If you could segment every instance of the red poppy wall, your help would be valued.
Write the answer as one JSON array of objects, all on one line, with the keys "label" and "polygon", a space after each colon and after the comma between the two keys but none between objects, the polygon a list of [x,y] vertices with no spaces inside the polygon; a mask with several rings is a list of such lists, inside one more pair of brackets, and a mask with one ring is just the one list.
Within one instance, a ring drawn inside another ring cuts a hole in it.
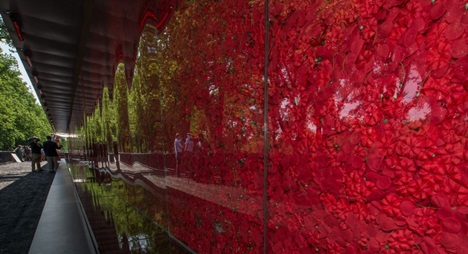
[{"label": "red poppy wall", "polygon": [[[88,121],[88,143],[103,142],[111,155],[99,164],[164,198],[151,207],[142,199],[141,205],[150,217],[188,247],[199,253],[468,253],[468,4],[460,0],[326,1],[273,0],[269,1],[218,1],[197,0],[182,2],[163,30],[147,25],[143,30],[132,83],[127,92],[115,92],[112,99],[105,90],[102,106]],[[116,76],[116,84],[125,84],[125,73]],[[128,113],[118,108],[128,102]],[[270,20],[265,28],[265,9]],[[126,119],[125,126],[115,119]],[[131,136],[120,137],[123,130]]]},{"label": "red poppy wall", "polygon": [[468,43],[468,7],[464,1],[423,1],[316,1],[310,4],[303,1],[271,1],[271,46],[269,68],[270,86],[269,107],[271,150],[269,156],[268,195],[270,214],[268,237],[271,250],[275,253],[310,253],[311,248],[316,252],[351,253],[359,252],[382,253],[422,252],[427,253],[468,253],[468,188],[468,124]]}]

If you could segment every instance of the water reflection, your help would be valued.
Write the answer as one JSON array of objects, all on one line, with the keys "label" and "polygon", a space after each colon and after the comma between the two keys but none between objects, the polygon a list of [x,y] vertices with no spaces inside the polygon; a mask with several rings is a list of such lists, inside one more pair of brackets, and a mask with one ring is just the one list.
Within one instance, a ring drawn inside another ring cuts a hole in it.
[{"label": "water reflection", "polygon": [[[126,183],[124,179],[112,178],[108,172],[97,170],[92,170],[82,164],[74,164],[71,168],[71,172],[81,201],[97,242],[100,253],[190,253],[167,234],[164,225],[156,225],[154,221],[162,221],[165,216],[163,210],[155,210],[150,214],[142,214],[141,205],[150,201],[154,207],[154,195],[150,193],[142,187],[132,186]],[[153,221],[147,215],[152,215]]]},{"label": "water reflection", "polygon": [[[260,174],[253,171],[252,162],[260,160],[260,155],[253,153],[231,153],[211,152],[202,136],[193,139],[194,146],[193,153],[188,156],[185,152],[177,163],[175,153],[122,153],[116,150],[106,156],[98,156],[102,151],[92,151],[91,154],[97,157],[89,157],[93,170],[83,177],[83,169],[76,170],[75,176],[86,179],[90,177],[94,184],[105,189],[118,189],[113,195],[124,199],[167,232],[194,250],[203,252],[207,250],[221,248],[232,248],[232,241],[236,242],[241,250],[258,251],[262,246],[261,218],[258,214],[262,212],[261,184],[251,185],[252,182],[259,182]],[[220,167],[219,161],[225,161],[230,170]],[[108,192],[95,194],[107,196]],[[92,145],[96,150],[101,146]],[[127,213],[124,209],[118,210]]]}]

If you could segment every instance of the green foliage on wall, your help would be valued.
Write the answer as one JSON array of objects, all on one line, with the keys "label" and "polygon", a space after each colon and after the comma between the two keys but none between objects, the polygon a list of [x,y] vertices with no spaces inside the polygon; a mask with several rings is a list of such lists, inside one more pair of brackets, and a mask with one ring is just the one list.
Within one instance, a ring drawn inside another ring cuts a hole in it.
[{"label": "green foliage on wall", "polygon": [[129,114],[128,101],[128,87],[126,81],[125,68],[122,63],[118,65],[117,70],[115,74],[114,84],[114,98],[113,103],[115,103],[117,118],[117,140],[119,144],[119,150],[127,152],[131,146]]},{"label": "green foliage on wall", "polygon": [[109,90],[107,86],[105,86],[103,91],[102,106],[102,112],[103,134],[108,147],[112,147],[112,142],[117,139],[116,138],[116,127],[115,112],[114,105],[110,99],[109,94]]}]

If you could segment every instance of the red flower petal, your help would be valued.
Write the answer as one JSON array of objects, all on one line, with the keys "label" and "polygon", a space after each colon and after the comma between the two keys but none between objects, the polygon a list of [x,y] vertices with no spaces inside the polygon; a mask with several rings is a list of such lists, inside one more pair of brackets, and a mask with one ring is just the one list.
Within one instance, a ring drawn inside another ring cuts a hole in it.
[{"label": "red flower petal", "polygon": [[430,13],[432,19],[435,20],[440,18],[446,12],[446,8],[444,6],[440,1],[436,1],[436,2],[432,7]]},{"label": "red flower petal", "polygon": [[460,242],[458,236],[454,234],[444,232],[444,233],[441,234],[441,238],[440,242],[445,249],[452,252],[456,252]]},{"label": "red flower petal", "polygon": [[433,196],[432,195],[431,201],[440,208],[445,207],[445,208],[450,206],[450,204],[448,199],[445,193],[439,193]]},{"label": "red flower petal", "polygon": [[366,230],[368,234],[368,236],[372,237],[376,236],[379,231],[377,227],[375,225],[369,224],[368,223]]},{"label": "red flower petal", "polygon": [[444,207],[442,208],[437,211],[437,215],[441,220],[453,217],[454,216],[452,211],[451,208],[447,207]]},{"label": "red flower petal", "polygon": [[388,189],[392,184],[392,182],[390,178],[385,176],[380,176],[377,180],[376,185],[379,189],[384,190]]},{"label": "red flower petal", "polygon": [[433,239],[429,237],[425,236],[424,238],[423,236],[423,240],[426,246],[426,251],[423,252],[425,253],[443,253],[447,252],[443,250],[437,245],[436,245]]},{"label": "red flower petal", "polygon": [[460,202],[466,206],[468,206],[468,189],[466,187],[462,186],[461,185],[458,191],[458,198]]},{"label": "red flower petal", "polygon": [[447,109],[443,107],[439,104],[434,104],[432,105],[431,106],[431,124],[437,125],[443,122],[447,114]]},{"label": "red flower petal", "polygon": [[464,82],[464,85],[465,91],[468,91],[468,82],[465,81],[468,79],[468,56],[465,57],[460,59],[459,59],[455,62],[454,63],[454,75],[460,82]]},{"label": "red flower petal", "polygon": [[394,169],[384,168],[382,171],[382,173],[383,175],[388,177],[391,178],[395,178],[395,171]]},{"label": "red flower petal", "polygon": [[381,45],[379,45],[376,49],[376,56],[383,60],[387,59],[389,55],[389,46],[385,44]]},{"label": "red flower petal", "polygon": [[406,219],[405,219],[402,217],[396,217],[398,218],[394,218],[394,222],[396,226],[401,227],[405,226],[407,224]]},{"label": "red flower petal", "polygon": [[413,21],[412,26],[415,27],[416,31],[419,32],[423,30],[426,26],[426,21],[425,23],[424,19],[420,18],[415,18]]},{"label": "red flower petal", "polygon": [[389,36],[394,25],[393,22],[399,12],[397,8],[394,8],[389,14],[385,20],[378,28],[378,34],[381,38],[385,38]]},{"label": "red flower petal", "polygon": [[376,218],[376,222],[380,225],[382,230],[386,231],[390,231],[398,228],[393,221],[393,219],[392,218],[385,215],[385,214],[381,214]]},{"label": "red flower petal", "polygon": [[369,244],[369,251],[370,251],[374,253],[378,252],[380,247],[380,245],[376,238],[372,237],[371,239],[370,237]]},{"label": "red flower petal", "polygon": [[467,42],[465,38],[462,38],[452,42],[450,50],[450,54],[455,58],[461,58],[467,55],[468,55],[468,46]]},{"label": "red flower petal", "polygon": [[448,23],[453,23],[457,22],[464,13],[463,7],[465,7],[461,4],[457,4],[453,3],[455,4],[450,4],[448,7],[447,13],[445,17]]},{"label": "red flower petal", "polygon": [[461,228],[461,222],[458,220],[452,217],[453,218],[449,218],[442,220],[442,227],[444,231],[455,234],[459,232]]},{"label": "red flower petal", "polygon": [[367,197],[368,200],[371,201],[376,201],[380,200],[386,196],[385,192],[381,190],[377,189],[374,190],[373,189]]},{"label": "red flower petal", "polygon": [[448,40],[452,41],[457,39],[464,34],[464,28],[461,23],[456,22],[458,23],[452,24],[445,29],[445,36]]},{"label": "red flower petal", "polygon": [[414,213],[416,208],[416,205],[412,202],[408,201],[404,201],[400,204],[400,208],[403,215],[408,216]]},{"label": "red flower petal", "polygon": [[466,24],[468,24],[468,15],[463,15],[461,19],[461,23]]},{"label": "red flower petal", "polygon": [[466,240],[465,243],[461,244],[458,249],[458,253],[468,253],[468,243]]},{"label": "red flower petal", "polygon": [[373,215],[379,215],[377,214],[381,213],[381,207],[379,203],[375,201],[371,201],[370,205],[368,207],[369,213]]},{"label": "red flower petal", "polygon": [[386,243],[388,240],[388,238],[390,234],[382,231],[378,231],[375,237],[378,242],[381,243]]},{"label": "red flower petal", "polygon": [[462,207],[458,207],[457,210],[457,211],[461,213],[461,214],[468,215],[468,207],[464,206],[460,206]]},{"label": "red flower petal", "polygon": [[443,66],[438,69],[433,71],[432,73],[432,77],[436,78],[438,78],[436,79],[441,78],[448,72],[450,65],[446,64],[448,65]]},{"label": "red flower petal", "polygon": [[406,220],[407,223],[409,228],[413,230],[415,230],[419,228],[419,225],[415,220],[414,216],[410,217],[409,216]]}]

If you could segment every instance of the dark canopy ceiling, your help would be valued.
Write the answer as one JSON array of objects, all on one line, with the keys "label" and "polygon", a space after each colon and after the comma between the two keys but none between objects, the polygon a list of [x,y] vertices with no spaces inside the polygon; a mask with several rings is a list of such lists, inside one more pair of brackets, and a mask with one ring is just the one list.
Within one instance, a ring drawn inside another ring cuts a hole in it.
[{"label": "dark canopy ceiling", "polygon": [[104,0],[68,0],[64,1],[50,0],[1,0],[0,5],[0,12],[31,80],[37,94],[50,121],[56,132],[73,133],[75,126],[79,126],[83,123],[84,115],[90,115],[101,98],[103,86],[107,84],[112,91],[114,74],[116,67],[119,62],[125,63],[128,82],[130,84],[139,41],[140,33],[144,24],[148,24],[163,27],[177,7],[178,0],[136,0],[126,1]]}]

